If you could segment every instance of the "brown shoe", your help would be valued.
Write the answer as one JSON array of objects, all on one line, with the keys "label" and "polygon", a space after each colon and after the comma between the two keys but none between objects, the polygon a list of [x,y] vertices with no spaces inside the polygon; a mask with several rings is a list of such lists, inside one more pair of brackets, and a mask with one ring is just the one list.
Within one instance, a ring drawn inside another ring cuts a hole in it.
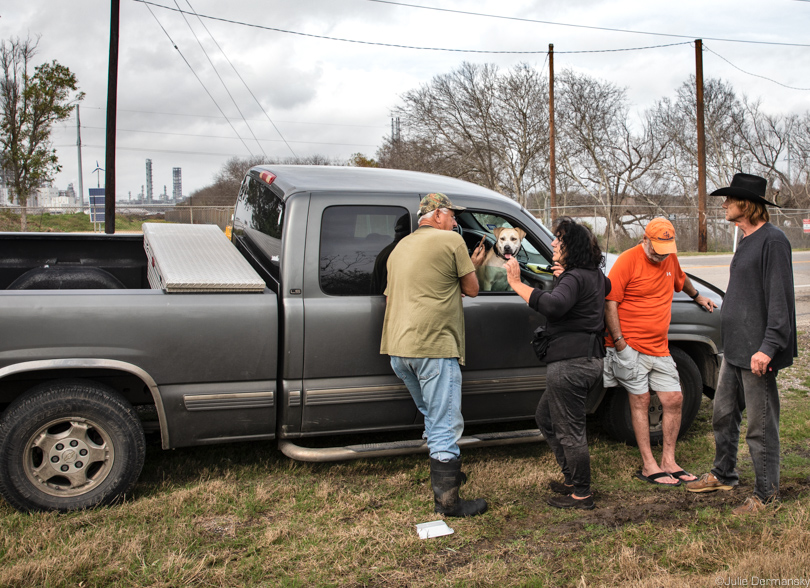
[{"label": "brown shoe", "polygon": [[721,490],[728,491],[733,489],[733,485],[726,484],[717,479],[714,475],[710,473],[702,474],[699,479],[689,482],[685,484],[687,491],[696,493],[711,492]]},{"label": "brown shoe", "polygon": [[737,508],[733,509],[732,514],[737,515],[758,514],[766,509],[766,505],[756,496],[748,497],[743,504]]}]

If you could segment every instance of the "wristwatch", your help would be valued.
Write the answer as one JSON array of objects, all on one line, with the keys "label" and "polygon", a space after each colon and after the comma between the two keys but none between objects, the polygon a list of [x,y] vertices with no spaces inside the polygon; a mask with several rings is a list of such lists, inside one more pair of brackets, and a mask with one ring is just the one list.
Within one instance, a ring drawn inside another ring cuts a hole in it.
[{"label": "wristwatch", "polygon": [[696,300],[697,297],[701,295],[700,294],[698,290],[696,289],[694,296],[692,296],[690,297],[694,300]]}]

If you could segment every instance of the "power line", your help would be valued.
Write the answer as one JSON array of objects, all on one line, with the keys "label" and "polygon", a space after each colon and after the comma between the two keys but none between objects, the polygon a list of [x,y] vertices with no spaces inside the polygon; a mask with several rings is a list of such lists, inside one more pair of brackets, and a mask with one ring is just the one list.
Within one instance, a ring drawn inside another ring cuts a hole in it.
[{"label": "power line", "polygon": [[[138,129],[124,129],[118,128],[118,132],[126,132],[141,133],[163,135],[188,137],[236,140],[241,137],[211,135],[186,133],[179,133],[163,131],[157,131]],[[334,143],[322,142],[298,141],[292,140],[293,143],[310,144],[335,145],[373,146],[374,145],[358,144]],[[81,125],[81,129],[104,130],[104,127]],[[287,142],[282,139],[274,139],[262,138],[257,140],[272,142]]]},{"label": "power line", "polygon": [[[133,151],[151,153],[164,153],[179,154],[194,155],[215,156],[219,157],[223,156],[230,157],[236,155],[232,152],[226,153],[202,152],[176,150],[170,150],[146,148],[122,147],[116,144],[116,151]],[[105,146],[97,145],[83,144],[83,148],[96,148],[103,149]],[[70,147],[76,145],[55,145],[55,147]]]},{"label": "power line", "polygon": [[790,86],[767,77],[744,70],[731,62],[726,58],[711,49],[704,44],[704,49],[714,54],[733,67],[741,72],[751,76],[760,78],[771,82],[783,87],[794,90],[805,91],[810,91],[810,88],[802,88]]},{"label": "power line", "polygon": [[208,29],[202,20],[188,0],[186,0],[190,8],[195,14],[203,27],[207,32],[240,80],[243,84],[267,119],[275,129],[279,136],[288,148],[294,157],[298,157],[281,132],[267,113],[248,85],[222,48]]},{"label": "power line", "polygon": [[[245,123],[254,140],[257,144],[263,155],[267,156],[261,144],[256,137],[251,126],[247,121],[227,85],[222,78],[213,62],[201,42],[193,28],[190,24],[184,13],[181,13],[182,17],[201,49],[222,85],[235,107],[240,116]],[[179,10],[179,5],[177,4],[177,0],[174,0],[176,6]]]},{"label": "power line", "polygon": [[[355,147],[379,147],[375,144],[358,144],[338,142],[312,141],[291,141],[292,143],[306,145],[321,145],[332,146]],[[142,151],[150,151],[154,149],[148,148],[120,147],[117,144],[116,149]],[[270,142],[281,142],[281,139],[261,139]],[[54,145],[57,147],[68,147],[76,145]],[[83,147],[99,147],[95,145],[87,145],[83,143]],[[233,152],[223,154],[216,155],[233,155]],[[164,151],[157,149],[153,151],[171,152],[173,151]],[[234,140],[232,137],[220,137]],[[129,131],[125,129],[119,129],[125,132]],[[181,153],[187,153],[184,151],[177,151]],[[141,132],[139,131],[131,131],[134,132]]]},{"label": "power line", "polygon": [[709,37],[698,35],[683,35],[615,28],[557,22],[489,14],[419,5],[412,4],[390,0],[366,0],[372,2],[435,11],[498,19],[576,28],[635,34],[693,39],[698,38],[715,41],[771,45],[805,47],[810,47],[810,44],[774,42]]},{"label": "power line", "polygon": [[205,85],[196,73],[191,65],[174,42],[169,34],[160,22],[157,17],[151,9],[151,8],[147,3],[147,8],[167,37],[172,45],[178,52],[178,53],[206,92],[214,103],[220,112],[226,119],[236,135],[238,136],[249,153],[253,156],[253,153],[238,133],[233,125]]},{"label": "power line", "polygon": [[[348,39],[305,33],[228,19],[198,14],[198,18],[203,18],[242,26],[318,39],[375,46],[426,51],[436,51],[481,54],[506,54],[531,55],[546,54],[548,49],[529,51],[497,50],[481,50],[414,46]],[[665,45],[615,49],[571,51],[556,51],[556,53],[591,53],[644,50],[672,46],[672,44]],[[154,3],[148,0],[132,0],[146,5],[150,5],[172,11],[184,12],[180,9]],[[668,35],[670,36],[687,37],[676,35]]]},{"label": "power line", "polygon": [[691,41],[686,42],[681,42],[668,44],[630,48],[609,49],[593,50],[583,50],[561,51],[555,50],[554,54],[572,54],[595,53],[606,53],[617,52],[632,51],[652,49],[662,48],[685,45],[692,45]]},{"label": "power line", "polygon": [[[194,117],[201,118],[213,118],[219,120],[227,117],[212,115],[183,113],[171,112],[151,111],[132,109],[125,109],[119,108],[117,112],[130,112],[142,114],[152,114],[172,116]],[[320,126],[337,126],[346,127],[369,128],[387,128],[388,125],[363,125],[340,123],[317,122],[301,121],[277,120],[277,122],[289,124],[315,125]],[[95,107],[82,104],[85,109],[106,110],[104,107]],[[257,122],[263,119],[248,119]]]}]

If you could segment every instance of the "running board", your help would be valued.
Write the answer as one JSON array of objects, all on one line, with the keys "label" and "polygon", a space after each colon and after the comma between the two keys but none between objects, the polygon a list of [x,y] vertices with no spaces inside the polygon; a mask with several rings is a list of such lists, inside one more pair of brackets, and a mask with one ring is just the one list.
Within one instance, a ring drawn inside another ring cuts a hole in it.
[{"label": "running board", "polygon": [[[317,462],[342,461],[347,460],[405,455],[429,452],[425,439],[378,443],[362,444],[338,447],[313,448],[298,446],[286,440],[279,440],[278,445],[283,454],[292,459],[300,461]],[[507,445],[537,442],[545,440],[539,429],[524,430],[505,432],[487,433],[466,437],[461,437],[458,442],[460,448],[471,448]]]}]

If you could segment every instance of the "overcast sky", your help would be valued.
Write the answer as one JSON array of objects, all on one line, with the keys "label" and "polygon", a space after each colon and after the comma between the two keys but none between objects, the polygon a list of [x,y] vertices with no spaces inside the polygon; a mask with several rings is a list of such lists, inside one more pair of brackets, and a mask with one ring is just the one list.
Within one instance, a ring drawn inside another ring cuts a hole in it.
[{"label": "overcast sky", "polygon": [[[569,67],[626,88],[631,102],[639,112],[664,96],[674,96],[675,89],[695,71],[694,39],[704,39],[704,78],[718,77],[730,82],[739,94],[761,99],[766,112],[803,113],[810,109],[810,0],[748,0],[653,2],[646,0],[402,0],[231,0],[155,0],[149,4],[135,0],[120,0],[120,24],[116,193],[119,198],[136,197],[145,183],[145,159],[152,159],[154,195],[172,191],[172,167],[182,167],[184,195],[207,185],[228,157],[263,153],[271,157],[319,155],[346,160],[357,151],[371,157],[390,130],[390,114],[400,95],[458,67],[464,61],[493,63],[506,68],[522,61],[547,70],[548,43],[554,43],[556,71]],[[84,189],[97,186],[96,161],[104,167],[110,3],[102,0],[4,0],[0,5],[0,39],[40,36],[36,64],[54,59],[73,70],[86,97],[80,106]],[[53,138],[62,168],[54,184],[63,190],[70,181],[79,189],[75,117],[56,129]],[[225,83],[220,81],[200,46],[200,42]],[[676,44],[672,46],[632,51],[608,51]],[[177,7],[204,18],[178,13]]]}]

